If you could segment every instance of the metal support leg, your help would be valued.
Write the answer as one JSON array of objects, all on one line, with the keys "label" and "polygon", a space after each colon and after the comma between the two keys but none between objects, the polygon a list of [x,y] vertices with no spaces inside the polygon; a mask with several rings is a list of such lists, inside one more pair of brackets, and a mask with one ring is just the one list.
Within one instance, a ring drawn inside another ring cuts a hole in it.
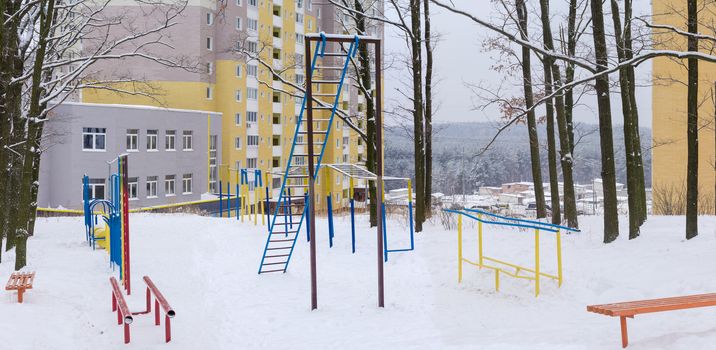
[{"label": "metal support leg", "polygon": [[169,316],[165,316],[165,340],[167,343],[170,342],[171,338],[171,331],[170,318]]}]

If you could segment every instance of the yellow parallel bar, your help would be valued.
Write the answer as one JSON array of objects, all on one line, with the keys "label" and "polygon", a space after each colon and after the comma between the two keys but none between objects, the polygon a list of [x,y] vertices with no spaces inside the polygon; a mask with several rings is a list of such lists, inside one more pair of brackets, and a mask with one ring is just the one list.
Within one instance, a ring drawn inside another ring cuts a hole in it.
[{"label": "yellow parallel bar", "polygon": [[[483,263],[483,237],[482,222],[478,220],[478,248],[479,260],[478,260],[481,266]],[[479,214],[478,213],[478,218],[481,219],[483,215]]]},{"label": "yellow parallel bar", "polygon": [[354,197],[354,180],[351,176],[349,179],[349,192],[350,196],[349,199],[353,199]]},{"label": "yellow parallel bar", "polygon": [[[496,263],[503,264],[509,266],[518,270],[521,270],[533,273],[537,272],[533,269],[510,263],[506,262],[486,256],[484,256],[484,260],[492,261]],[[542,272],[538,272],[540,276],[547,277],[553,279],[558,280],[558,276],[553,275]],[[490,267],[487,265],[483,265],[483,267]],[[503,272],[508,272],[504,270],[503,270]]]},{"label": "yellow parallel bar", "polygon": [[499,291],[499,275],[500,269],[495,269],[495,290],[498,291]]},{"label": "yellow parallel bar", "polygon": [[462,278],[462,260],[463,262],[462,253],[462,215],[458,215],[458,282],[461,282]]},{"label": "yellow parallel bar", "polygon": [[407,183],[408,189],[408,202],[411,203],[412,203],[412,184],[410,179],[409,178]]},{"label": "yellow parallel bar", "polygon": [[[35,209],[39,212],[46,212],[61,213],[80,214],[84,214],[84,211],[82,210],[61,209],[45,208],[44,208],[39,207]],[[95,212],[95,214],[99,214],[101,212]]]},{"label": "yellow parallel bar", "polygon": [[539,296],[540,286],[540,278],[539,280],[540,275],[539,271],[540,271],[539,245],[540,242],[539,237],[539,229],[535,229],[535,296]]},{"label": "yellow parallel bar", "polygon": [[556,243],[557,253],[558,275],[558,287],[561,287],[563,279],[562,265],[561,244],[561,233],[559,229],[556,234]]}]

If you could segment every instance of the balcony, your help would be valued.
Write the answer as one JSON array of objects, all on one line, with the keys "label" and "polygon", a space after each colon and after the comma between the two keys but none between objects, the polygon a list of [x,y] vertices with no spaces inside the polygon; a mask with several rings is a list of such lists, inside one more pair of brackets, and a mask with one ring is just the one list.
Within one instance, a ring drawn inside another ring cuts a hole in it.
[{"label": "balcony", "polygon": [[272,156],[277,157],[281,157],[282,155],[282,146],[278,145],[274,145],[273,147],[272,145]]},{"label": "balcony", "polygon": [[282,129],[283,129],[281,124],[272,124],[272,134],[275,135],[282,135]]},{"label": "balcony", "polygon": [[282,104],[279,102],[273,102],[272,105],[273,105],[272,112],[275,113],[281,113],[282,111]]},{"label": "balcony", "polygon": [[282,38],[273,36],[273,47],[278,48],[282,48],[283,40]]},{"label": "balcony", "polygon": [[[274,14],[273,17],[273,23],[272,23],[274,27],[281,27],[283,26],[283,22],[282,17],[278,16]],[[279,14],[280,12],[282,10],[279,10]]]}]

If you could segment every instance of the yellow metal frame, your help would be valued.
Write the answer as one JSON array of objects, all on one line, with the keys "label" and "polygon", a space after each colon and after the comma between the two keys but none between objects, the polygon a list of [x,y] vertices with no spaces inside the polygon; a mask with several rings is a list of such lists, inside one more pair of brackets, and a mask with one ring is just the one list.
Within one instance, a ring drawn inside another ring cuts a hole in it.
[{"label": "yellow metal frame", "polygon": [[[495,271],[495,290],[499,292],[500,273],[514,278],[531,280],[535,280],[535,296],[538,296],[540,292],[541,277],[558,281],[558,287],[561,287],[563,280],[561,245],[561,234],[560,230],[555,231],[556,245],[557,275],[542,272],[540,264],[540,229],[534,229],[535,244],[534,254],[535,264],[533,268],[523,266],[490,257],[483,254],[483,223],[478,220],[478,260],[477,262],[466,259],[463,255],[463,215],[458,215],[458,282],[462,282],[463,267],[463,263],[467,263],[477,267],[489,269]],[[487,261],[504,266],[487,265],[484,261]],[[481,218],[480,214],[477,218]]]}]

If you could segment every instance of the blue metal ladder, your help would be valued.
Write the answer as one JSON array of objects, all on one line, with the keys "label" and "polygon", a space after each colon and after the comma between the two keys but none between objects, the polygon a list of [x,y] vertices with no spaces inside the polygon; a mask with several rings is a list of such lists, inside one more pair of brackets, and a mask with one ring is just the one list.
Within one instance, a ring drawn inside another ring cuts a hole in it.
[{"label": "blue metal ladder", "polygon": [[[308,73],[313,77],[314,71],[319,70],[325,78],[327,72],[340,72],[339,78],[335,80],[330,80],[323,78],[312,80],[312,85],[336,85],[336,93],[313,93],[312,96],[319,99],[324,98],[332,98],[331,102],[317,103],[313,101],[308,101],[305,93],[300,113],[297,119],[295,131],[287,164],[283,175],[279,175],[282,179],[282,183],[273,217],[270,221],[269,230],[258,273],[283,272],[287,270],[299,233],[307,213],[308,168],[307,164],[308,154],[306,147],[320,147],[320,153],[313,152],[316,158],[314,177],[317,177],[330,135],[332,125],[351,57],[356,55],[359,39],[357,35],[346,52],[326,52],[327,43],[325,34],[321,33],[322,40],[317,42],[310,69]],[[311,146],[307,142],[307,132],[304,126],[303,118],[307,103],[313,103],[312,109],[319,111],[331,110],[330,119],[313,119],[313,123],[319,124],[313,129],[314,142]],[[342,65],[334,66],[317,65],[318,58],[326,57],[343,57],[344,61]],[[326,123],[326,129],[319,128],[322,123]],[[309,235],[315,236],[312,231]],[[304,148],[300,151],[297,147]]]}]

